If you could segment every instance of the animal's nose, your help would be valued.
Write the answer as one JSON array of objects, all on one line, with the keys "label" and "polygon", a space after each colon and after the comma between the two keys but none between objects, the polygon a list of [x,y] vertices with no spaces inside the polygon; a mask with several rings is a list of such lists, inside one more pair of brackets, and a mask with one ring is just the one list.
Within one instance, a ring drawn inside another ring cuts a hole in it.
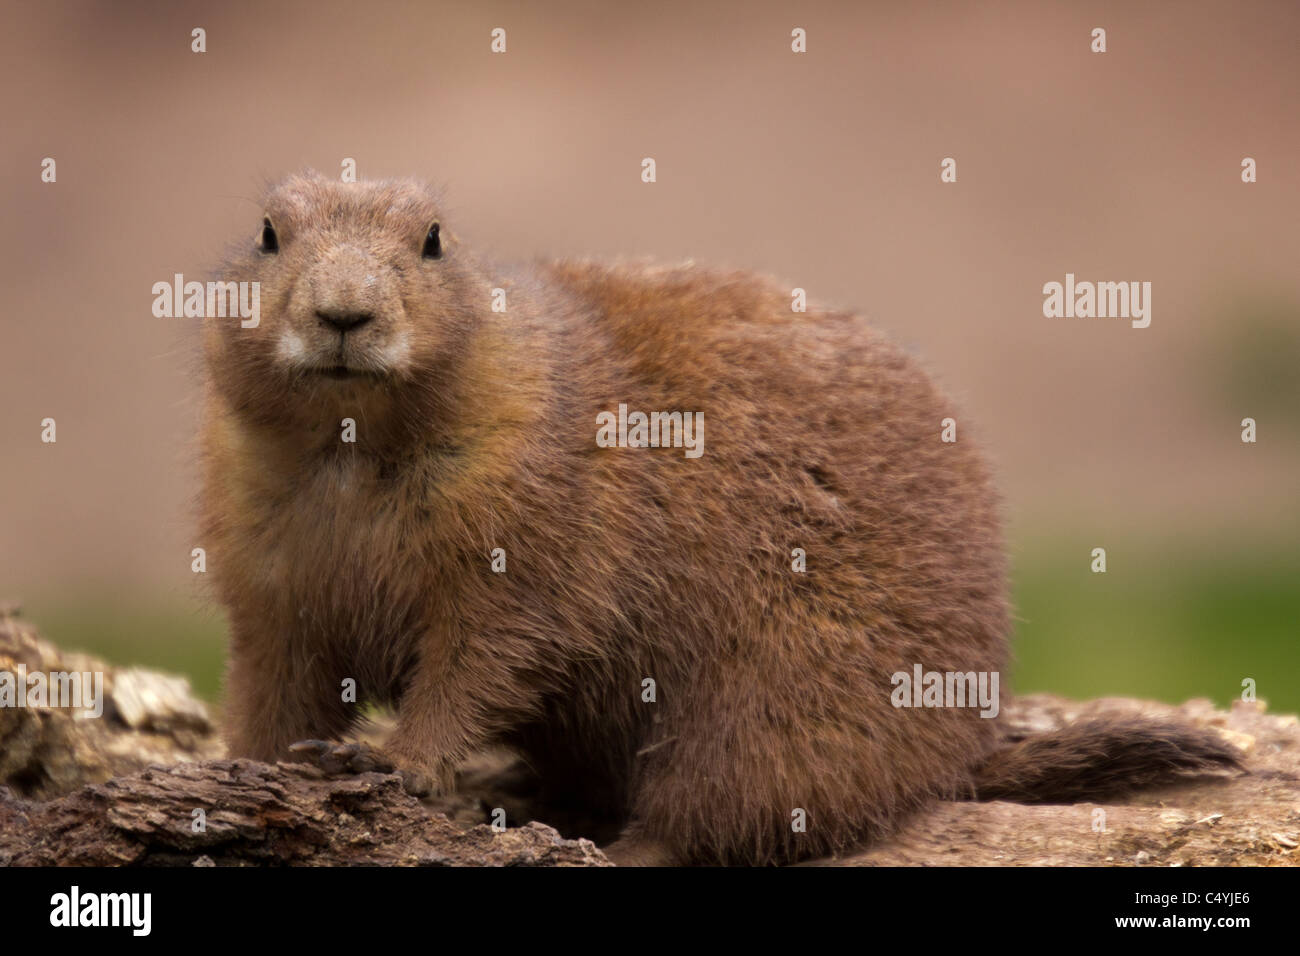
[{"label": "animal's nose", "polygon": [[327,311],[317,310],[316,315],[322,323],[341,333],[345,333],[369,322],[374,318],[373,314],[368,312],[357,312]]}]

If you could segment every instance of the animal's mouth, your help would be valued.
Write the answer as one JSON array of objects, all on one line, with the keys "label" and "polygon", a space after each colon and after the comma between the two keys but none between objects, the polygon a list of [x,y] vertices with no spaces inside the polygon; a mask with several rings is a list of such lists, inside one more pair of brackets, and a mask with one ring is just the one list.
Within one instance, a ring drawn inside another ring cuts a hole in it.
[{"label": "animal's mouth", "polygon": [[345,379],[364,374],[359,371],[352,369],[344,365],[333,366],[316,369],[317,374],[330,378],[337,379]]},{"label": "animal's mouth", "polygon": [[320,366],[309,369],[312,375],[323,378],[340,381],[366,379],[377,379],[380,375],[372,370],[356,368],[341,364],[327,366]]}]

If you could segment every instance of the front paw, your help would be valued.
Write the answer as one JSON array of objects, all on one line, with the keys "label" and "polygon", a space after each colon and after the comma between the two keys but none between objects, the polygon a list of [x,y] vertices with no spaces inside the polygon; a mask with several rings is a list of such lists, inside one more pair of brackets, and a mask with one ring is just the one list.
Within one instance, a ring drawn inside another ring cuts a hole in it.
[{"label": "front paw", "polygon": [[319,740],[303,740],[290,745],[289,750],[302,762],[312,763],[330,776],[373,772],[398,774],[407,793],[417,797],[428,796],[434,789],[432,778],[424,771],[396,760],[383,752],[364,743],[341,743]]}]

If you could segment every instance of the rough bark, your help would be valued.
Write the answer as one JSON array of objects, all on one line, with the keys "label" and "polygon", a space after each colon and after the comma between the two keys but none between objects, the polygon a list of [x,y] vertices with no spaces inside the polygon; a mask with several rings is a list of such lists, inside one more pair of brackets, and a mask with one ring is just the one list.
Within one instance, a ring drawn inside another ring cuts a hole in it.
[{"label": "rough bark", "polygon": [[396,776],[371,773],[329,779],[313,767],[242,760],[216,760],[154,768],[84,788],[58,800],[39,802],[0,800],[0,863],[7,865],[213,865],[590,866],[609,865],[590,840],[564,840],[551,828],[539,823],[498,831],[484,824],[465,829],[406,794]]}]

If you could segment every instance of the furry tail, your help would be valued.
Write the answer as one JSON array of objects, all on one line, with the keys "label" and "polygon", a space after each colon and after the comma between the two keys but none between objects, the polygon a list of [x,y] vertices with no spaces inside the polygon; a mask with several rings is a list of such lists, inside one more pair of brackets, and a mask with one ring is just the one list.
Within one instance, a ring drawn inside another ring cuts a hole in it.
[{"label": "furry tail", "polygon": [[1239,752],[1212,731],[1165,720],[1129,717],[1088,720],[1061,728],[1054,732],[1028,737],[993,753],[974,775],[977,800],[1005,800],[1024,803],[1066,803],[1092,801],[1122,795],[1136,790],[1230,770],[1242,770]]}]

